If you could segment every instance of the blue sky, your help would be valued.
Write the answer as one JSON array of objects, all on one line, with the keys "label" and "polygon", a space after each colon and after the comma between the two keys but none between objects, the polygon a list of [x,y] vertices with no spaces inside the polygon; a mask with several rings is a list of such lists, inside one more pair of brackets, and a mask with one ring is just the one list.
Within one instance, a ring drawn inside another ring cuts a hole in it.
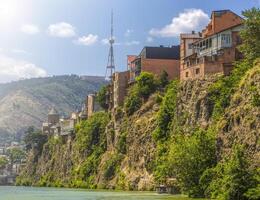
[{"label": "blue sky", "polygon": [[115,56],[116,70],[121,71],[126,69],[126,56],[129,54],[138,54],[144,46],[175,45],[179,43],[178,33],[194,30],[198,31],[207,24],[210,14],[212,10],[229,9],[241,15],[242,10],[260,6],[260,0],[219,0],[215,1],[211,0],[154,0],[0,0],[0,82],[6,82],[23,78],[68,74],[91,75],[105,75],[105,68],[107,63],[108,51],[109,46],[105,44],[110,32],[110,13],[112,8],[114,12],[114,24],[116,44],[115,47]]}]

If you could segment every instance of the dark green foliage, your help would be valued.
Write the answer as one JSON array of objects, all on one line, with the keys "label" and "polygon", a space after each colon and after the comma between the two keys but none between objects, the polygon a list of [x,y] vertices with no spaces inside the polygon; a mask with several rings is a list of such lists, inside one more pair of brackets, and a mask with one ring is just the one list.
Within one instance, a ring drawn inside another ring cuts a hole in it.
[{"label": "dark green foliage", "polygon": [[245,194],[246,197],[251,200],[256,200],[260,199],[260,167],[258,167],[254,172],[253,180],[255,183],[255,185],[250,187],[246,193]]},{"label": "dark green foliage", "polygon": [[106,180],[109,180],[113,178],[120,163],[123,157],[123,156],[119,154],[115,154],[111,156],[110,159],[107,160],[104,166],[104,176]]},{"label": "dark green foliage", "polygon": [[106,140],[105,129],[109,120],[109,114],[105,112],[97,112],[92,115],[89,119],[80,123],[77,127],[76,139],[75,140],[76,147],[82,156],[86,157],[84,161],[78,167],[74,169],[73,173],[75,176],[75,180],[71,184],[71,186],[75,187],[92,188],[96,188],[96,185],[94,185],[94,177],[97,173],[97,170],[100,163],[102,154],[106,151]]},{"label": "dark green foliage", "polygon": [[167,90],[162,102],[159,113],[157,119],[158,127],[153,134],[154,139],[157,140],[163,140],[168,138],[169,134],[169,129],[175,113],[176,109],[176,104],[178,89],[179,82],[176,80],[172,82],[171,83],[167,88]]},{"label": "dark green foliage", "polygon": [[168,75],[168,74],[164,69],[163,71],[160,75],[159,80],[159,85],[162,89],[163,88],[169,84]]},{"label": "dark green foliage", "polygon": [[158,87],[157,81],[154,76],[153,74],[146,72],[142,72],[136,79],[136,84],[130,88],[130,90],[128,96],[125,101],[125,110],[128,116],[130,116],[131,115],[141,107],[143,101],[147,100],[147,99],[151,94],[155,92]]},{"label": "dark green foliage", "polygon": [[246,29],[242,30],[240,34],[242,38],[242,44],[240,47],[240,51],[244,54],[245,58],[249,64],[250,65],[252,65],[255,59],[260,58],[260,9],[258,8],[251,8],[253,9],[246,10],[242,13],[245,18],[245,23],[244,21],[245,28]]},{"label": "dark green foliage", "polygon": [[156,81],[153,74],[146,72],[142,72],[136,79],[137,91],[140,96],[144,98],[148,98],[156,89],[157,88]]},{"label": "dark green foliage", "polygon": [[[242,200],[246,200],[248,199],[245,194],[248,190],[248,189],[252,187],[256,187],[256,183],[253,177],[254,171],[250,170],[249,165],[245,151],[245,147],[238,145],[233,148],[233,153],[230,158],[227,158],[224,163],[219,163],[215,168],[205,171],[199,183],[204,183],[206,194],[213,198],[227,200],[231,200],[235,199]],[[208,187],[206,183],[209,183]]]},{"label": "dark green foliage", "polygon": [[126,140],[127,136],[126,133],[122,133],[119,137],[119,139],[117,145],[117,151],[122,154],[126,154],[127,151],[126,146]]},{"label": "dark green foliage", "polygon": [[130,89],[129,94],[125,101],[125,110],[128,116],[132,115],[132,114],[140,108],[142,104],[142,98],[140,96],[138,92],[137,86],[136,85],[134,86]]},{"label": "dark green foliage", "polygon": [[175,137],[174,143],[171,147],[169,157],[169,161],[170,169],[177,179],[182,190],[186,193],[191,197],[202,197],[204,194],[203,187],[200,183],[200,178],[205,170],[212,167],[216,165],[215,144],[215,137],[208,133],[202,130],[199,130],[193,133],[193,135],[189,136],[180,135]]},{"label": "dark green foliage", "polygon": [[8,163],[8,161],[6,157],[0,156],[0,170],[5,168]]},{"label": "dark green foliage", "polygon": [[108,86],[102,86],[97,95],[97,100],[99,104],[103,109],[107,110],[109,107],[109,106],[107,102],[108,90]]},{"label": "dark green foliage", "polygon": [[7,154],[9,158],[11,163],[21,163],[21,160],[24,159],[25,159],[26,155],[26,154],[21,148],[15,147],[7,150]]},{"label": "dark green foliage", "polygon": [[42,134],[40,130],[35,130],[35,128],[33,127],[29,127],[25,133],[24,141],[26,146],[26,150],[31,150],[34,146],[40,153],[42,150],[43,146],[47,141],[47,136]]},{"label": "dark green foliage", "polygon": [[80,152],[83,152],[87,154],[85,155],[89,155],[97,145],[98,146],[105,150],[106,146],[106,142],[105,129],[107,124],[109,120],[109,117],[108,113],[102,112],[98,112],[93,115],[87,120],[81,122],[79,129],[76,135],[77,148],[78,148]]}]

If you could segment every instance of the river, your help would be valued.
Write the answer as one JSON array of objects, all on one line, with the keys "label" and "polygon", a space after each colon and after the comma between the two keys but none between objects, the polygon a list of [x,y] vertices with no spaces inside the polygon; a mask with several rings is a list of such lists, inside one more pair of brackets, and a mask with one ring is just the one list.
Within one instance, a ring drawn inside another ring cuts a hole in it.
[{"label": "river", "polygon": [[76,189],[41,188],[25,187],[16,187],[0,186],[0,200],[187,200],[189,199],[182,196],[160,195],[155,193],[149,192],[124,192],[102,191],[92,191]]}]

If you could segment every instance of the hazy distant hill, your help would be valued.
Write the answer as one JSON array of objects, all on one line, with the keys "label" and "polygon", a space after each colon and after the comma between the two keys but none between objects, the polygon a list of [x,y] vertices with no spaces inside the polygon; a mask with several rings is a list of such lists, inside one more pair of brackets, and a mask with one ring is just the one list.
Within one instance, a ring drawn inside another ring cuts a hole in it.
[{"label": "hazy distant hill", "polygon": [[43,78],[37,78],[25,80],[4,84],[0,84],[0,143],[5,139],[16,135],[18,136],[29,126],[33,125],[39,128],[43,120],[45,120],[49,109],[53,106],[63,115],[67,115],[72,111],[80,108],[83,101],[87,94],[97,91],[105,82],[103,77],[87,76],[81,77],[74,75],[66,75],[62,76],[58,76]]}]

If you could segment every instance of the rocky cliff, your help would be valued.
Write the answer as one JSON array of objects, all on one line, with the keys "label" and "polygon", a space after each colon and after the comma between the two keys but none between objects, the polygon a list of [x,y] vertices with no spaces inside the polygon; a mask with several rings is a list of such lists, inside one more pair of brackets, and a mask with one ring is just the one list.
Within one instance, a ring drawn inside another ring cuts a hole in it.
[{"label": "rocky cliff", "polygon": [[[175,134],[180,133],[187,136],[192,135],[196,130],[213,131],[215,139],[217,159],[220,161],[231,153],[233,144],[244,144],[250,156],[250,165],[259,166],[260,154],[259,155],[260,115],[259,97],[260,93],[260,65],[257,64],[240,77],[236,86],[228,88],[222,88],[234,77],[226,78],[216,75],[197,80],[190,80],[168,86],[167,92],[162,90],[151,95],[134,114],[129,116],[124,112],[124,108],[119,108],[113,113],[97,113],[93,117],[77,126],[77,133],[69,139],[62,138],[56,139],[51,137],[41,153],[35,149],[30,152],[27,163],[18,180],[18,184],[53,186],[99,188],[113,188],[131,190],[152,190],[159,181],[157,171],[166,171],[158,164],[168,157],[163,157],[171,146]],[[167,126],[169,136],[163,140],[159,140],[155,133],[159,126],[167,121],[171,122]],[[159,115],[166,117],[160,123]]]}]

